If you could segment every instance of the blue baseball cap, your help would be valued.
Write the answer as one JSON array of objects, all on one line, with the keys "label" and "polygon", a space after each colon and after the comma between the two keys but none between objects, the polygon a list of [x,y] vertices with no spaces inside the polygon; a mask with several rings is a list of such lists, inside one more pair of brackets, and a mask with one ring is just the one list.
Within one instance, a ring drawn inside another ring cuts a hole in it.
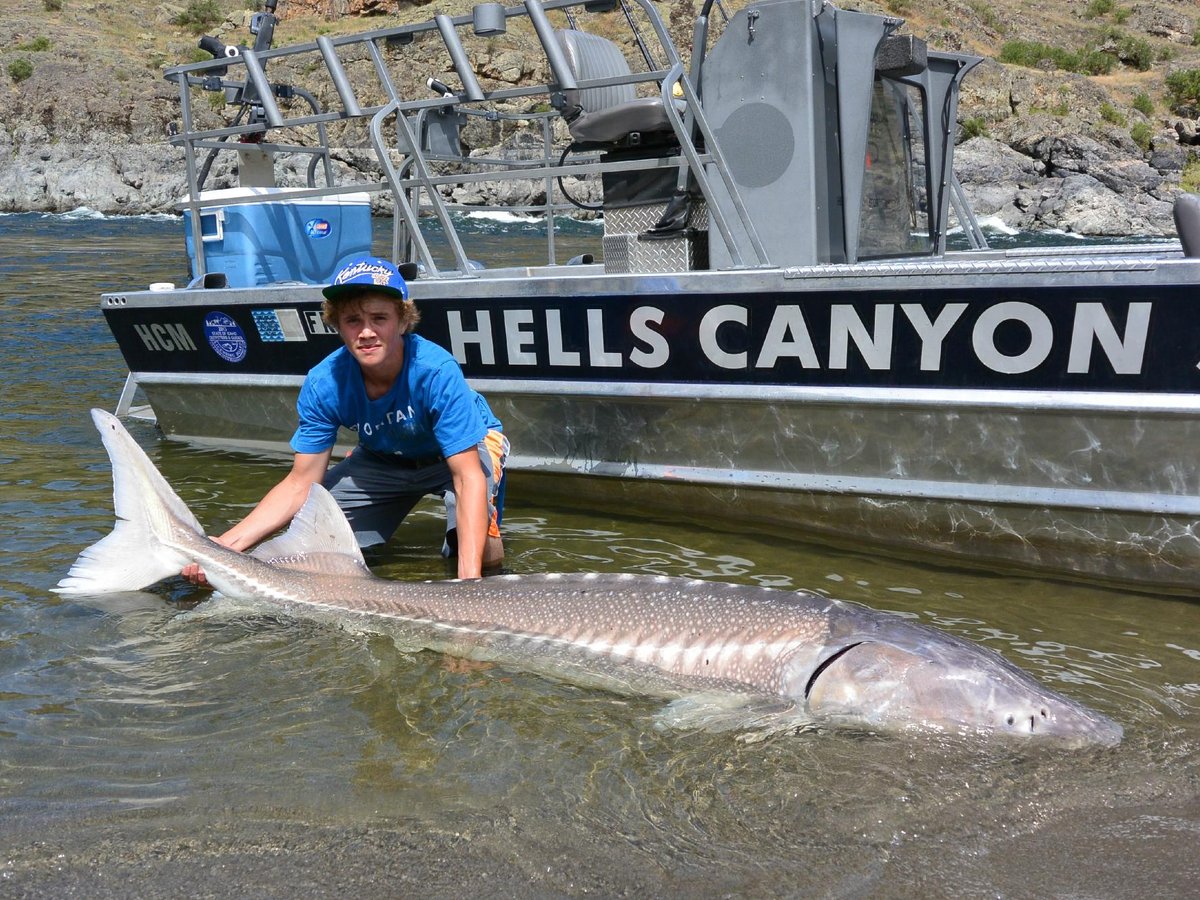
[{"label": "blue baseball cap", "polygon": [[397,267],[387,260],[368,256],[359,258],[351,262],[338,271],[331,284],[321,291],[328,300],[337,300],[348,295],[368,290],[394,296],[402,300],[408,300],[408,288],[404,278]]}]

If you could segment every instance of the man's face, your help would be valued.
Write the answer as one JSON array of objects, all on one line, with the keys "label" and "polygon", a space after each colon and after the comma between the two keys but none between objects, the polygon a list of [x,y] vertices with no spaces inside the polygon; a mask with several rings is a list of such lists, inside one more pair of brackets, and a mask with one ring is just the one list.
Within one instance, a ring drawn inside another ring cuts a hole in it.
[{"label": "man's face", "polygon": [[359,300],[347,302],[338,315],[338,332],[347,348],[365,371],[385,369],[401,360],[403,347],[402,323],[396,304],[391,299],[367,293]]}]

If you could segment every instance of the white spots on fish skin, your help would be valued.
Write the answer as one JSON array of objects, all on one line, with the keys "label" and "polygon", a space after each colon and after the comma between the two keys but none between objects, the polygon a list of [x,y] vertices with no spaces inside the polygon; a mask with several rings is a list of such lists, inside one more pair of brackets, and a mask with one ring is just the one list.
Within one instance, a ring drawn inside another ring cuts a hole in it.
[{"label": "white spots on fish skin", "polygon": [[813,608],[812,597],[775,591],[768,598],[766,589],[660,576],[591,573],[579,574],[548,573],[543,575],[502,575],[480,580],[433,583],[422,586],[379,583],[353,600],[356,607],[377,607],[380,614],[426,627],[454,644],[465,639],[486,646],[493,641],[512,641],[553,654],[590,653],[652,666],[668,674],[735,681],[762,689],[781,684],[781,659],[821,630],[822,609]]}]

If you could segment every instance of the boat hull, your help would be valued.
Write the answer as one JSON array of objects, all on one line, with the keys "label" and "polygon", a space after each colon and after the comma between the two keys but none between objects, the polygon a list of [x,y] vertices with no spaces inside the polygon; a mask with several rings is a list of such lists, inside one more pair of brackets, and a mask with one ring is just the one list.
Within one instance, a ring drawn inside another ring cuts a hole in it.
[{"label": "boat hull", "polygon": [[[839,281],[795,271],[662,279],[595,275],[496,277],[412,287],[423,314],[421,332],[452,350],[499,415],[513,444],[511,492],[746,527],[1000,569],[1018,568],[1160,590],[1190,592],[1200,554],[1200,467],[1192,450],[1200,436],[1200,345],[1189,322],[1196,291],[1175,261],[1129,258],[1123,262],[1051,261],[1014,273],[1012,262],[868,271],[848,266]],[[257,450],[283,450],[294,426],[294,402],[305,371],[339,343],[318,321],[316,288],[108,294],[104,313],[164,433],[193,442]]]}]

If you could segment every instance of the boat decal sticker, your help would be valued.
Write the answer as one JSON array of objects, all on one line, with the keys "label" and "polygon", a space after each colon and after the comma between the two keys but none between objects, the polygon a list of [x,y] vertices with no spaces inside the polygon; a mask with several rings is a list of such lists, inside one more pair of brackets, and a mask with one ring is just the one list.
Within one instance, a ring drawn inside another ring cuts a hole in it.
[{"label": "boat decal sticker", "polygon": [[337,334],[336,329],[328,325],[322,317],[320,310],[305,310],[304,317],[307,324],[309,333],[316,335],[330,335]]},{"label": "boat decal sticker", "polygon": [[207,314],[204,320],[204,331],[210,347],[224,360],[231,363],[241,362],[247,354],[247,340],[241,328],[234,319],[222,312],[213,311]]},{"label": "boat decal sticker", "polygon": [[281,309],[260,309],[252,310],[252,315],[261,340],[268,343],[288,341],[306,341],[307,336],[298,311],[290,308]]},{"label": "boat decal sticker", "polygon": [[164,352],[195,351],[197,348],[183,325],[176,323],[160,323],[156,322],[147,324],[134,324],[134,330],[147,350],[154,352]]},{"label": "boat decal sticker", "polygon": [[315,218],[306,221],[304,225],[304,229],[307,236],[312,239],[323,239],[329,237],[332,232],[332,225],[328,220],[321,218]]}]

